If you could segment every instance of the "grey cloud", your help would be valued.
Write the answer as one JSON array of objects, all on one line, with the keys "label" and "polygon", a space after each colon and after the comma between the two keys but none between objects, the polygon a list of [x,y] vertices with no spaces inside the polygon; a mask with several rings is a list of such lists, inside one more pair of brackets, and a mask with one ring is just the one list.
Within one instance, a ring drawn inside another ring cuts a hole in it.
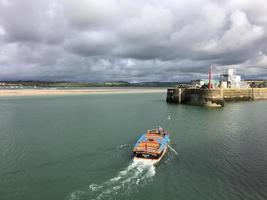
[{"label": "grey cloud", "polygon": [[236,0],[227,1],[217,0],[182,1],[168,0],[149,0],[145,1],[139,0],[134,1],[106,0],[99,1],[91,0],[49,0],[45,1],[27,0],[0,0],[0,79],[24,79],[94,81],[109,80],[142,81],[160,81],[189,80],[193,78],[206,77],[206,71],[211,64],[216,64],[216,73],[229,65],[235,65],[239,72],[249,77],[255,77],[266,78],[267,60],[267,13],[264,0],[256,0],[252,2]]},{"label": "grey cloud", "polygon": [[6,33],[5,38],[6,42],[29,42],[46,43],[57,44],[63,42],[63,37],[65,34],[66,23],[64,19],[60,16],[61,12],[61,6],[51,0],[45,1],[40,1],[26,0],[22,1],[18,0],[10,1],[5,0],[0,3],[0,23],[4,29]]},{"label": "grey cloud", "polygon": [[87,31],[89,32],[85,32],[74,34],[74,36],[68,39],[66,39],[64,46],[66,49],[74,53],[79,54],[86,56],[89,55],[89,56],[100,55],[105,54],[111,51],[112,49],[116,44],[116,39],[114,35],[110,32],[96,31]]}]

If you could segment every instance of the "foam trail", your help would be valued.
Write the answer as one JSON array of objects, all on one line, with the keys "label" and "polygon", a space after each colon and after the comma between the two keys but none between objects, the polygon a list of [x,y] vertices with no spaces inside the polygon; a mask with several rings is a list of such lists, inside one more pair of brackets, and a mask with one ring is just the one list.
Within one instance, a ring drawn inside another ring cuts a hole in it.
[{"label": "foam trail", "polygon": [[125,169],[118,172],[117,176],[113,177],[106,181],[101,184],[92,184],[86,189],[82,191],[81,190],[72,192],[68,199],[69,200],[77,200],[92,199],[96,200],[109,199],[117,199],[119,196],[131,193],[137,191],[139,186],[142,186],[151,181],[156,172],[155,168],[151,162],[143,161],[132,161]]}]

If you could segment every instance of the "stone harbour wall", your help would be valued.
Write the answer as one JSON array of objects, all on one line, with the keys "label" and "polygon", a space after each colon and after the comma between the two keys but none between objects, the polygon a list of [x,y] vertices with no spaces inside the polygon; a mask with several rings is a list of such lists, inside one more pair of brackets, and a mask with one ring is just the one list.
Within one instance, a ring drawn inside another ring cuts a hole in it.
[{"label": "stone harbour wall", "polygon": [[208,90],[210,89],[187,88],[170,88],[167,90],[167,94],[166,101],[169,103],[187,104],[198,105],[202,105],[214,107],[220,107],[224,106],[224,102],[229,101],[246,101],[263,99],[267,99],[267,88],[223,88],[214,89]]}]

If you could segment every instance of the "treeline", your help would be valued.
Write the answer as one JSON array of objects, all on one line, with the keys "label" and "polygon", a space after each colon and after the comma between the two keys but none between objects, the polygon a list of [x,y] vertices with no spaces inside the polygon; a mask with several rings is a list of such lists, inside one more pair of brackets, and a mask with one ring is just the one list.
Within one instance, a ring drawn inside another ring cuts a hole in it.
[{"label": "treeline", "polygon": [[9,86],[30,87],[173,87],[182,83],[174,82],[149,82],[131,83],[124,81],[120,81],[100,82],[77,82],[57,81],[39,81],[29,80],[25,81],[20,80],[18,81],[0,81],[0,86]]}]

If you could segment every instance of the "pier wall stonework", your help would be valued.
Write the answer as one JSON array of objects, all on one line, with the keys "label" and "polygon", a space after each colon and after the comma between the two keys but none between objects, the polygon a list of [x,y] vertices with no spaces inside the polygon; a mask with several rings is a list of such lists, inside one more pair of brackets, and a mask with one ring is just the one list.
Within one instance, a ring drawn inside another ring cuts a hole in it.
[{"label": "pier wall stonework", "polygon": [[216,90],[200,89],[185,89],[181,96],[182,96],[182,98],[181,102],[187,104],[204,105],[217,107],[219,106],[223,106],[223,101],[222,97],[221,92],[220,90]]},{"label": "pier wall stonework", "polygon": [[178,103],[198,105],[204,105],[218,107],[224,106],[224,102],[227,101],[245,101],[252,100],[267,99],[267,88],[243,88],[245,89],[234,88],[220,89],[222,88],[208,90],[208,89],[186,88],[171,88],[169,89],[168,89],[166,101],[170,103]]},{"label": "pier wall stonework", "polygon": [[263,100],[265,99],[266,101],[267,97],[267,88],[253,88],[254,98],[254,100]]},{"label": "pier wall stonework", "polygon": [[231,101],[254,100],[267,99],[267,88],[250,88],[234,89],[228,88],[230,89],[223,89],[223,99],[226,101]]}]

